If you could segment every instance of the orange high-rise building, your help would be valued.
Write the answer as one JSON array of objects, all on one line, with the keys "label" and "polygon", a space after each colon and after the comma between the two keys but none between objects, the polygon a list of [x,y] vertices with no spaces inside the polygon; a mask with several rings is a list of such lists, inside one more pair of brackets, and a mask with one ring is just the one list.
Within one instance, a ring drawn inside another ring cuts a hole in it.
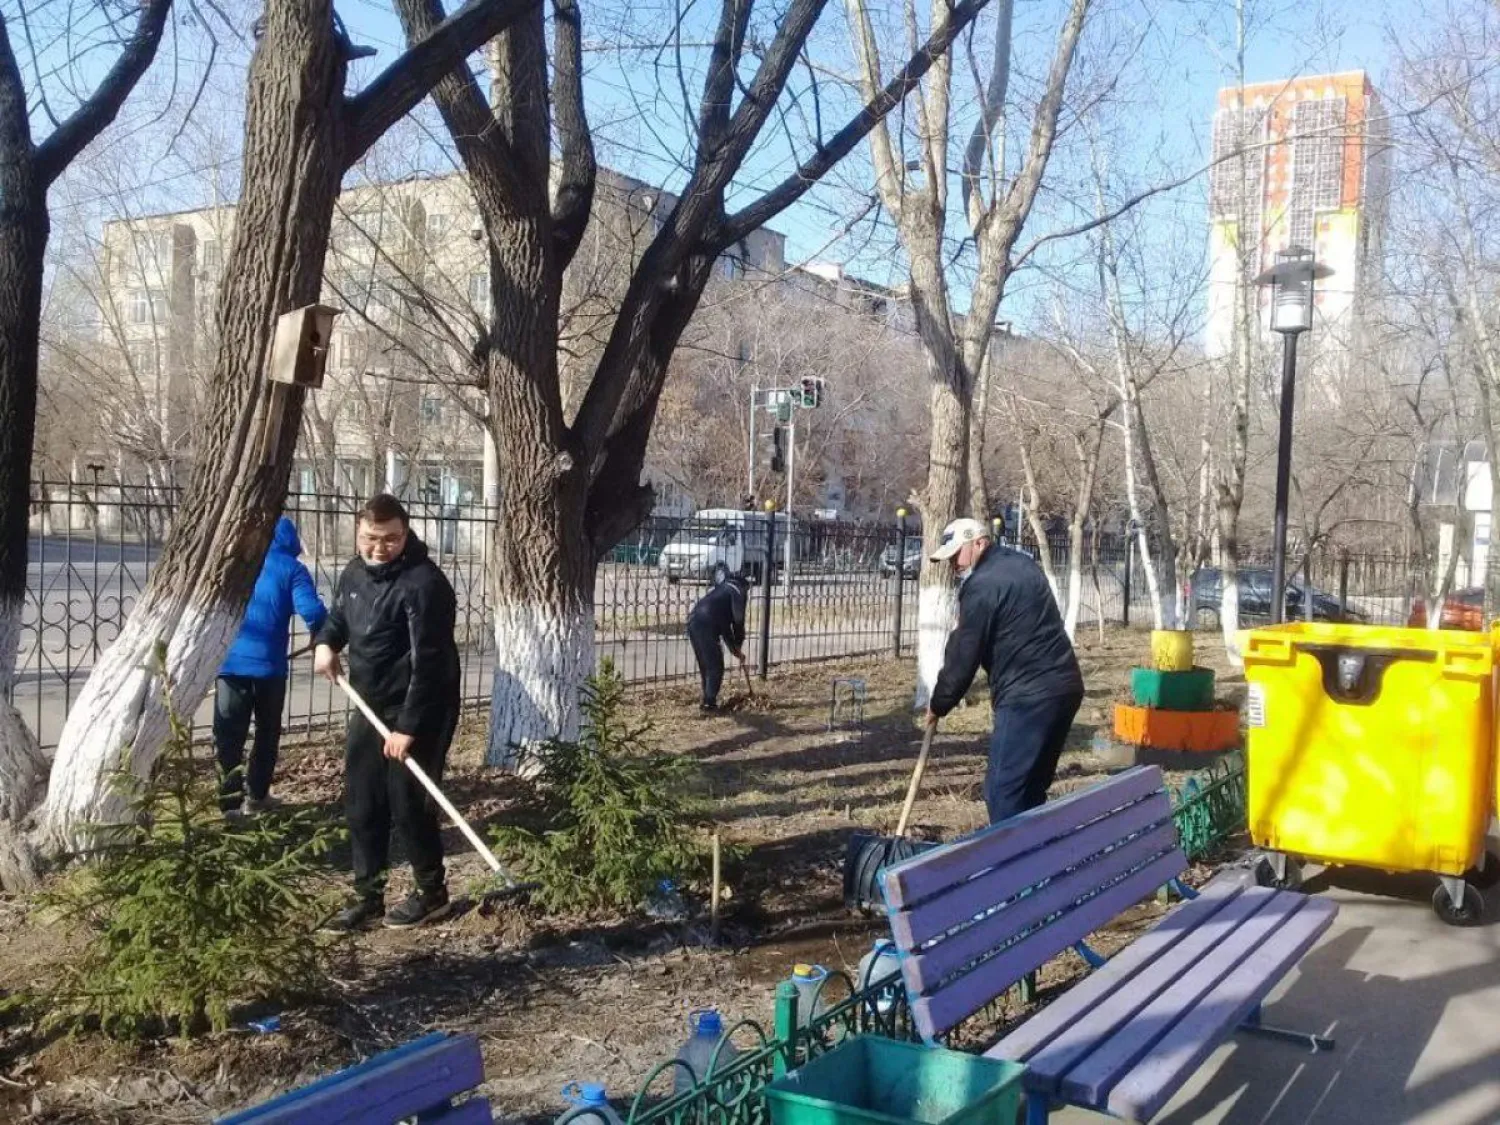
[{"label": "orange high-rise building", "polygon": [[[1207,343],[1210,355],[1228,355],[1232,349],[1241,239],[1250,250],[1245,266],[1250,277],[1273,264],[1276,252],[1294,245],[1313,249],[1317,259],[1335,272],[1318,286],[1314,345],[1322,356],[1347,355],[1355,340],[1361,309],[1375,288],[1383,235],[1389,153],[1388,124],[1378,96],[1362,70],[1221,89],[1214,124],[1210,206],[1211,258]],[[1261,293],[1257,302],[1262,330],[1266,330],[1269,293]]]}]

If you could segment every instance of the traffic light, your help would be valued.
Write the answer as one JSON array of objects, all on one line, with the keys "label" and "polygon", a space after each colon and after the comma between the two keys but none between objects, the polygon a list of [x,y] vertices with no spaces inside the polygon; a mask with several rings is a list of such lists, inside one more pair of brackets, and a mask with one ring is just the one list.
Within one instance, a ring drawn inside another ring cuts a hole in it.
[{"label": "traffic light", "polygon": [[800,403],[805,408],[816,408],[821,405],[824,382],[820,377],[807,376],[800,379]]},{"label": "traffic light", "polygon": [[778,425],[772,430],[772,442],[773,446],[770,463],[771,471],[780,473],[785,471],[785,460],[782,437],[783,433],[782,427]]}]

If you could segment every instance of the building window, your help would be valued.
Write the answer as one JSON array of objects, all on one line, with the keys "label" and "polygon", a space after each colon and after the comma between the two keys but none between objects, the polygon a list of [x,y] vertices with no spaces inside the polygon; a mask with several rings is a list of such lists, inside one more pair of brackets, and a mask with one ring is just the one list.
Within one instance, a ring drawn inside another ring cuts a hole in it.
[{"label": "building window", "polygon": [[426,424],[437,424],[441,422],[443,411],[443,404],[441,396],[423,395],[420,402],[420,413],[422,422]]},{"label": "building window", "polygon": [[486,313],[490,306],[490,300],[489,277],[488,273],[478,273],[470,275],[468,283],[469,303],[474,310],[482,315]]},{"label": "building window", "polygon": [[429,246],[435,246],[439,245],[447,233],[450,226],[451,216],[445,213],[437,212],[429,212],[426,216],[426,235]]},{"label": "building window", "polygon": [[203,241],[200,245],[200,272],[202,277],[210,281],[217,281],[222,271],[221,242],[211,239]]},{"label": "building window", "polygon": [[157,367],[157,350],[154,341],[136,341],[127,345],[126,352],[131,371],[136,375],[155,374]]},{"label": "building window", "polygon": [[726,254],[721,260],[720,264],[722,273],[725,278],[732,280],[744,276],[744,260]]},{"label": "building window", "polygon": [[170,269],[173,258],[174,235],[171,229],[159,232],[154,236],[152,250],[156,266],[162,270]]},{"label": "building window", "polygon": [[131,324],[140,325],[165,322],[168,311],[168,305],[165,293],[161,291],[143,290],[134,290],[130,295],[128,303],[128,319]]}]

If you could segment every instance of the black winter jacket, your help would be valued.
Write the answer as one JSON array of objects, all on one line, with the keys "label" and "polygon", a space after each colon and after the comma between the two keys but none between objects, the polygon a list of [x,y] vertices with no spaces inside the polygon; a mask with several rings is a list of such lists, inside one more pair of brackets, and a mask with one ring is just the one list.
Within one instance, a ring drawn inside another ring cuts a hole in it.
[{"label": "black winter jacket", "polygon": [[346,654],[347,674],[354,689],[398,732],[417,735],[440,729],[459,708],[460,672],[455,638],[456,598],[448,579],[430,558],[425,545],[412,534],[401,557],[384,564],[367,564],[356,556],[340,575],[328,617],[316,640]]},{"label": "black winter jacket", "polygon": [[688,623],[690,628],[697,624],[711,628],[714,635],[725,642],[732,651],[741,651],[746,635],[745,623],[748,588],[741,580],[731,577],[716,586],[695,603],[689,615]]},{"label": "black winter jacket", "polygon": [[958,624],[948,638],[943,664],[928,706],[937,717],[949,713],[966,694],[980,665],[988,675],[992,704],[996,707],[1083,693],[1082,674],[1050,588],[1041,569],[1028,555],[997,545],[990,546],[959,590]]}]

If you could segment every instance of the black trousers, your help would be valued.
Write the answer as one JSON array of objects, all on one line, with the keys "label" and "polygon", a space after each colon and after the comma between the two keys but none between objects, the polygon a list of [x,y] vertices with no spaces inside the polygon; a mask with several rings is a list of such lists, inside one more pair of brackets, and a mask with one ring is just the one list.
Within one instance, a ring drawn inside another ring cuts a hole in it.
[{"label": "black trousers", "polygon": [[718,633],[709,622],[698,619],[690,618],[687,624],[687,632],[699,669],[702,682],[702,697],[705,704],[715,705],[722,683],[725,666],[723,651]]},{"label": "black trousers", "polygon": [[[346,740],[346,816],[351,838],[355,891],[363,899],[383,898],[390,859],[392,829],[399,835],[419,892],[432,892],[444,887],[445,876],[438,806],[405,765],[383,755],[383,739],[358,711],[350,717]],[[440,782],[457,721],[457,708],[440,727],[419,735],[410,754],[436,784]]]},{"label": "black trousers", "polygon": [[1072,723],[1082,701],[1080,692],[995,708],[985,787],[985,797],[991,824],[1044,804]]},{"label": "black trousers", "polygon": [[[213,726],[216,755],[220,772],[220,807],[226,811],[240,808],[246,789],[252,798],[262,801],[267,797],[278,755],[287,680],[283,677],[219,676],[216,687]],[[253,717],[255,734],[250,761],[243,769],[244,748]]]}]

